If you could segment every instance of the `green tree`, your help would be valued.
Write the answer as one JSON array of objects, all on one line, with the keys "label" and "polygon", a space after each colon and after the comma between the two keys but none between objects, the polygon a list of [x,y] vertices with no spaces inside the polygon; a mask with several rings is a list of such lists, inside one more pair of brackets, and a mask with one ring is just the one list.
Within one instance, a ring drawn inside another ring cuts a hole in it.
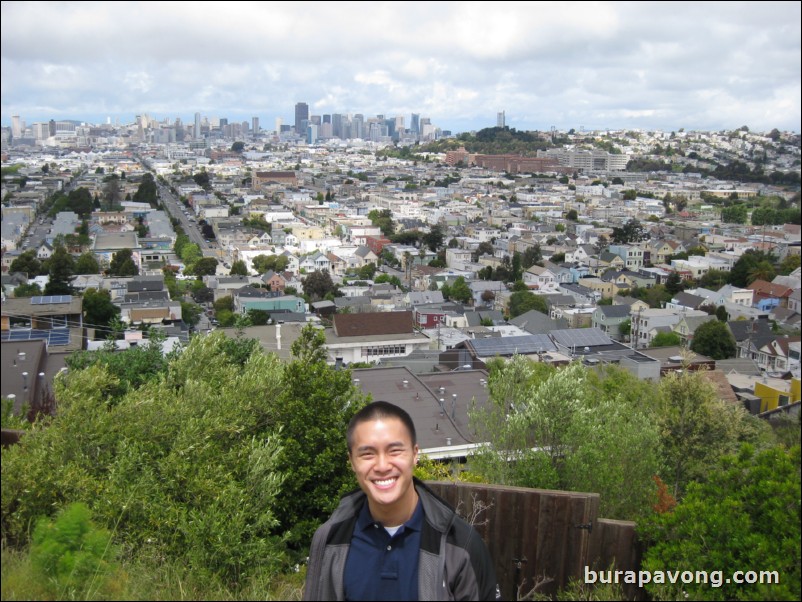
[{"label": "green tree", "polygon": [[471,290],[467,284],[464,277],[459,276],[450,287],[450,298],[463,304],[468,303],[472,300],[472,294]]},{"label": "green tree", "polygon": [[73,258],[67,251],[65,247],[57,244],[49,261],[49,280],[44,291],[44,295],[70,295],[74,292],[70,283],[75,273],[75,262]]},{"label": "green tree", "polygon": [[241,141],[237,141],[232,144],[231,151],[237,153],[241,153],[244,149],[245,144]]},{"label": "green tree", "polygon": [[491,371],[489,382],[490,401],[484,410],[470,413],[471,423],[481,439],[491,444],[471,460],[478,472],[494,483],[545,488],[560,488],[601,492],[602,511],[606,516],[634,518],[649,512],[654,490],[652,477],[659,468],[659,443],[657,427],[641,403],[631,403],[621,398],[615,385],[608,390],[578,362],[557,371],[518,355]]},{"label": "green tree", "polygon": [[513,318],[523,314],[531,310],[535,310],[548,315],[548,306],[543,296],[537,295],[527,291],[521,291],[511,294],[509,304],[510,317]]},{"label": "green tree", "polygon": [[737,347],[735,340],[726,323],[716,320],[712,320],[701,325],[696,329],[691,346],[691,350],[702,355],[718,360],[732,358],[736,356]]},{"label": "green tree", "polygon": [[430,232],[422,236],[422,241],[431,251],[436,253],[443,244],[444,236],[441,226],[435,225],[430,228]]},{"label": "green tree", "polygon": [[122,310],[111,301],[111,295],[109,291],[105,289],[99,289],[89,288],[84,292],[82,305],[84,325],[93,328],[99,329],[104,336],[113,319],[118,316]]},{"label": "green tree", "polygon": [[134,194],[132,200],[136,202],[148,203],[155,208],[158,204],[158,189],[152,174],[146,172],[143,176],[140,184],[137,190]]},{"label": "green tree", "polygon": [[133,259],[133,253],[131,249],[125,248],[113,254],[109,268],[109,274],[113,276],[127,277],[134,276],[139,274],[139,269]]},{"label": "green tree", "polygon": [[789,254],[781,263],[779,267],[779,273],[783,275],[787,275],[795,270],[800,267],[800,255],[795,255]]},{"label": "green tree", "polygon": [[520,257],[520,267],[525,270],[542,261],[542,252],[539,244],[533,244],[535,245],[528,246]]},{"label": "green tree", "polygon": [[76,260],[75,267],[75,273],[80,275],[95,274],[100,274],[100,267],[98,262],[93,253],[89,252],[85,252]]},{"label": "green tree", "polygon": [[699,282],[699,286],[716,290],[727,284],[729,278],[729,274],[722,270],[711,269],[700,277]]},{"label": "green tree", "polygon": [[37,283],[28,283],[19,285],[15,288],[13,296],[16,298],[21,298],[38,296],[42,296],[42,291],[40,287]]},{"label": "green tree", "polygon": [[760,443],[764,438],[766,425],[746,413],[742,407],[722,402],[714,386],[702,373],[686,371],[676,372],[661,378],[657,394],[650,397],[657,402],[657,421],[660,427],[665,467],[661,474],[676,498],[680,498],[690,482],[704,480],[721,456],[735,451],[741,442]]},{"label": "green tree", "polygon": [[[165,361],[159,348],[93,354],[98,361],[75,365],[55,385],[60,410],[47,426],[12,449],[3,451],[2,510],[4,539],[14,545],[26,545],[30,526],[38,516],[49,516],[70,502],[83,502],[90,507],[99,526],[114,530],[131,554],[156,555],[165,562],[183,564],[212,583],[243,584],[255,575],[274,574],[286,559],[284,544],[275,533],[282,531],[275,519],[274,504],[282,489],[283,476],[275,467],[282,455],[281,426],[273,418],[284,370],[278,357],[262,353],[257,342],[231,339],[218,332],[193,339],[181,355]],[[141,361],[147,356],[162,367],[155,371]],[[119,385],[130,374],[129,388]]]},{"label": "green tree", "polygon": [[[657,515],[641,528],[642,537],[649,542],[642,567],[646,570],[707,571],[724,575],[720,587],[699,583],[656,585],[647,585],[647,591],[656,599],[679,599],[683,597],[700,600],[783,600],[800,599],[800,486],[800,448],[785,449],[779,446],[759,452],[752,446],[744,445],[737,454],[722,457],[702,482],[690,484],[686,495],[672,512]],[[737,584],[729,578],[736,571],[765,569],[778,572],[780,582],[771,584]]]},{"label": "green tree", "polygon": [[16,273],[18,272],[26,274],[29,278],[33,278],[38,275],[42,274],[42,265],[37,256],[36,250],[31,249],[22,253],[11,263],[10,270],[11,273]]},{"label": "green tree", "polygon": [[68,209],[74,212],[83,219],[89,218],[94,208],[94,204],[90,191],[83,186],[69,192],[66,201],[66,207],[60,210]]},{"label": "green tree", "polygon": [[285,481],[281,497],[276,504],[276,515],[285,530],[289,544],[299,551],[305,550],[315,529],[336,507],[340,495],[356,484],[347,461],[345,434],[350,417],[363,406],[365,401],[353,384],[349,370],[336,370],[326,363],[325,337],[322,331],[310,324],[303,329],[300,336],[292,345],[293,360],[285,369],[278,402],[273,408],[272,421],[283,426],[283,437],[287,451],[276,467],[291,476]]},{"label": "green tree", "polygon": [[681,277],[678,272],[671,272],[665,283],[665,288],[666,292],[673,296],[683,291],[685,287]]},{"label": "green tree", "polygon": [[381,210],[375,209],[368,213],[368,217],[374,226],[378,226],[380,228],[383,235],[388,237],[393,235],[395,231],[395,224],[392,218],[392,211],[388,209]]},{"label": "green tree", "polygon": [[762,280],[770,283],[775,277],[776,273],[773,266],[769,261],[763,260],[754,265],[749,272],[747,280],[750,285],[757,280]]},{"label": "green tree", "polygon": [[205,171],[196,172],[192,177],[196,184],[206,190],[210,190],[210,178],[209,174]]},{"label": "green tree", "polygon": [[681,344],[681,338],[676,332],[659,332],[654,338],[651,343],[650,347],[654,348],[672,346],[677,346]]},{"label": "green tree", "polygon": [[763,262],[773,263],[773,256],[758,250],[747,249],[735,263],[730,273],[730,283],[737,287],[744,288],[750,283],[749,278],[757,266]]},{"label": "green tree", "polygon": [[323,299],[329,293],[336,294],[337,288],[333,282],[328,271],[324,270],[316,270],[302,279],[302,284],[304,292],[313,301],[318,301]]},{"label": "green tree", "polygon": [[232,275],[249,276],[248,272],[247,267],[244,260],[237,260],[232,263],[232,265],[230,270],[230,274]]},{"label": "green tree", "polygon": [[721,218],[724,223],[728,223],[745,224],[747,220],[747,205],[737,202],[722,209]]},{"label": "green tree", "polygon": [[252,259],[252,262],[254,269],[258,274],[263,274],[269,271],[284,272],[289,264],[289,259],[283,255],[258,255]]},{"label": "green tree", "polygon": [[192,271],[196,276],[213,275],[217,272],[218,261],[215,257],[204,257],[199,259],[193,264]]},{"label": "green tree", "polygon": [[576,210],[574,209],[570,209],[566,214],[566,219],[570,221],[578,221],[578,214]]},{"label": "green tree", "polygon": [[632,218],[625,223],[622,227],[613,227],[612,239],[615,244],[625,244],[642,241],[647,238],[647,234],[639,220]]}]

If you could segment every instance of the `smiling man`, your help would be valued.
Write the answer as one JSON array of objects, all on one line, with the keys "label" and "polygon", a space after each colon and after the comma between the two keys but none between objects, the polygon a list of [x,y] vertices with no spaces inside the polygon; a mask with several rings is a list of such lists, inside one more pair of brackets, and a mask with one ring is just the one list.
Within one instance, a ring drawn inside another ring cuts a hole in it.
[{"label": "smiling man", "polygon": [[368,405],[354,416],[348,427],[347,438],[349,459],[361,489],[345,496],[329,520],[317,530],[312,542],[304,596],[306,600],[500,600],[492,561],[484,543],[476,531],[458,516],[453,509],[412,475],[419,454],[414,425],[407,411],[387,402],[379,401]]}]

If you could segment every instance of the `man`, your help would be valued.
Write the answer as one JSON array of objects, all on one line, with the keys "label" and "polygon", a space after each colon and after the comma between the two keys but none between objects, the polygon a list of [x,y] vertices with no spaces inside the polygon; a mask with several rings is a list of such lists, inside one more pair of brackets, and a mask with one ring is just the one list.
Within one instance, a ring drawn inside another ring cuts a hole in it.
[{"label": "man", "polygon": [[458,516],[453,509],[412,475],[419,454],[414,425],[407,411],[387,402],[377,401],[363,408],[350,421],[347,433],[349,459],[361,489],[344,497],[330,519],[317,530],[312,541],[304,596],[304,600],[500,600],[493,564],[486,546],[476,531]]}]

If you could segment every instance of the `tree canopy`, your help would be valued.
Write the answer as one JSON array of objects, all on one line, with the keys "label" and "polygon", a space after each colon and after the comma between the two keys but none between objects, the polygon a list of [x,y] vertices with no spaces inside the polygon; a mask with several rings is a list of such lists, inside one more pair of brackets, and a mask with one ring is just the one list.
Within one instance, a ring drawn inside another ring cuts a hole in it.
[{"label": "tree canopy", "polygon": [[718,320],[712,320],[702,324],[696,329],[691,346],[691,350],[702,355],[718,360],[732,358],[736,356],[737,348],[736,342],[726,323]]}]

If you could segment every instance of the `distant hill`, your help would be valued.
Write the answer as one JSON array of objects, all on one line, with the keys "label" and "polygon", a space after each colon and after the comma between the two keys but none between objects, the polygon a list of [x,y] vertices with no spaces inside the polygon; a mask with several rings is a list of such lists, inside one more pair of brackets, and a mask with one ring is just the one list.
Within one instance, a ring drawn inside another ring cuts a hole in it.
[{"label": "distant hill", "polygon": [[563,141],[553,141],[549,133],[534,131],[519,131],[513,128],[492,127],[480,130],[475,133],[463,133],[454,138],[444,139],[421,146],[418,152],[445,152],[463,147],[471,153],[486,154],[520,154],[526,156],[534,156],[537,150],[543,150],[556,147],[555,142],[561,143]]}]

